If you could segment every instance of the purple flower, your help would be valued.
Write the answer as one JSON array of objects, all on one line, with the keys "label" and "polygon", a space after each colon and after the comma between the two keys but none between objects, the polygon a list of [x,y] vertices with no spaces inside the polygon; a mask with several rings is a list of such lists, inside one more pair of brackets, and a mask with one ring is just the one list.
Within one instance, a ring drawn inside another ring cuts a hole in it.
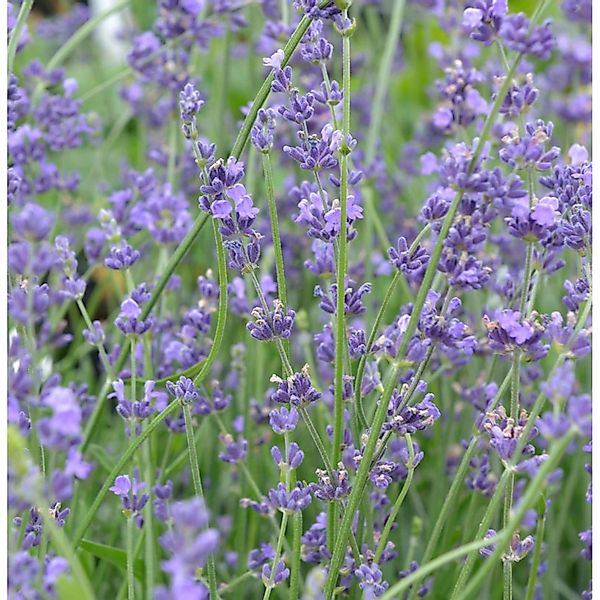
[{"label": "purple flower", "polygon": [[278,384],[278,388],[271,396],[271,400],[278,403],[289,404],[295,407],[305,407],[315,402],[321,398],[321,393],[313,387],[310,377],[308,365],[305,365],[300,372],[295,373],[285,380],[275,376],[271,377],[271,381]]},{"label": "purple flower", "polygon": [[521,318],[521,312],[508,309],[496,312],[496,319],[493,321],[486,317],[484,319],[488,334],[488,340],[492,350],[505,354],[512,353],[516,348],[526,354],[530,360],[538,360],[547,354],[548,347],[541,343],[544,332],[544,327],[540,322]]},{"label": "purple flower", "polygon": [[171,593],[167,598],[208,598],[208,591],[204,585],[196,580],[196,570],[204,566],[210,556],[217,552],[219,541],[219,535],[217,531],[208,527],[209,516],[204,503],[202,499],[195,497],[188,500],[173,503],[171,507],[172,527],[159,538],[161,546],[170,554],[169,558],[161,563],[162,570],[171,578]]},{"label": "purple flower", "polygon": [[261,108],[258,112],[256,121],[251,130],[251,143],[262,152],[269,152],[273,145],[273,141],[276,122],[275,117],[275,112],[272,108],[263,109]]},{"label": "purple flower", "polygon": [[134,265],[140,258],[140,253],[132,247],[126,242],[122,242],[120,246],[113,246],[110,248],[108,256],[105,258],[104,263],[108,268],[116,270],[122,270],[127,269]]},{"label": "purple flower", "polygon": [[120,312],[115,322],[118,328],[126,335],[141,335],[150,329],[153,323],[152,319],[148,318],[144,320],[141,319],[142,310],[139,304],[132,298],[127,298],[122,302]]},{"label": "purple flower", "polygon": [[354,573],[360,580],[359,586],[363,593],[365,599],[370,599],[381,596],[389,586],[388,582],[384,581],[382,573],[377,564],[372,563],[370,564],[363,564],[354,571]]},{"label": "purple flower", "polygon": [[524,13],[516,13],[503,18],[499,33],[503,41],[508,48],[517,52],[531,55],[537,58],[545,60],[549,58],[556,45],[556,41],[550,30],[550,22],[547,22],[543,25],[532,28],[529,20]]},{"label": "purple flower", "polygon": [[290,573],[283,560],[279,560],[276,565],[273,572],[269,562],[262,567],[262,580],[266,588],[270,588],[274,587],[282,583],[289,577]]},{"label": "purple flower", "polygon": [[281,468],[297,469],[304,460],[304,454],[296,442],[292,442],[289,446],[288,456],[284,458],[278,446],[271,447],[271,455],[276,465]]},{"label": "purple flower", "polygon": [[293,405],[290,410],[285,407],[272,410],[269,417],[270,424],[274,432],[282,435],[295,429],[299,420],[299,414],[296,408]]},{"label": "purple flower", "polygon": [[[370,283],[365,283],[356,288],[354,282],[348,281],[344,296],[344,315],[359,315],[366,311],[366,307],[362,300],[364,295],[371,292],[372,287]],[[315,296],[321,298],[319,307],[326,312],[332,314],[336,313],[337,284],[332,284],[330,288],[330,293],[325,292],[319,285],[315,286],[314,293]]]},{"label": "purple flower", "polygon": [[124,512],[128,517],[133,518],[140,529],[143,525],[144,520],[141,513],[149,498],[148,494],[139,495],[139,491],[147,485],[143,482],[137,482],[135,478],[131,480],[128,475],[120,475],[115,480],[113,485],[108,489],[116,495],[120,497]]},{"label": "purple flower", "polygon": [[183,404],[194,404],[199,398],[199,394],[198,390],[191,379],[181,376],[176,383],[170,382],[170,381],[166,383],[166,387],[170,394],[172,395]]},{"label": "purple flower", "polygon": [[247,562],[249,570],[259,570],[266,564],[273,561],[275,557],[275,550],[271,543],[262,543],[259,548],[251,550],[249,553]]},{"label": "purple flower", "polygon": [[296,313],[292,309],[285,310],[282,303],[277,299],[273,301],[273,309],[267,314],[262,307],[258,307],[252,310],[252,316],[254,321],[247,324],[247,328],[252,337],[260,341],[272,341],[275,339],[286,339],[290,337]]},{"label": "purple flower", "polygon": [[417,431],[431,427],[440,416],[440,412],[434,403],[432,402],[433,394],[427,394],[424,399],[413,407],[407,406],[403,406],[402,396],[394,389],[389,405],[388,412],[389,420],[383,425],[383,429],[387,431],[393,431],[400,435],[404,435],[407,433],[413,434]]},{"label": "purple flower", "polygon": [[38,429],[41,442],[47,447],[59,449],[66,449],[73,444],[79,442],[81,431],[82,417],[81,408],[75,394],[70,388],[60,387],[53,387],[43,398],[42,404],[52,410],[51,416],[41,418],[38,422]]},{"label": "purple flower", "polygon": [[300,512],[307,508],[311,501],[311,494],[312,486],[306,486],[300,482],[288,492],[285,485],[280,482],[276,488],[269,490],[268,495],[269,502],[272,508],[284,512]]},{"label": "purple flower", "polygon": [[239,462],[243,462],[246,458],[247,454],[248,444],[247,440],[243,439],[237,441],[229,434],[221,434],[219,437],[220,441],[224,444],[225,448],[218,456],[220,460],[231,464],[235,464]]},{"label": "purple flower", "polygon": [[388,249],[388,254],[391,262],[397,269],[404,273],[408,280],[420,283],[430,258],[429,254],[419,243],[412,254],[410,251],[406,239],[402,236],[398,238],[396,248],[392,247]]}]

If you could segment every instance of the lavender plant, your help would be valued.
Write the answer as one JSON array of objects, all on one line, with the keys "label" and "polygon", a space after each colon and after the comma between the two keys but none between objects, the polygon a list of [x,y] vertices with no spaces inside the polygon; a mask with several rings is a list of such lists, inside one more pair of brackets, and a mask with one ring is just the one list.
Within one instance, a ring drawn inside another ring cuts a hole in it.
[{"label": "lavender plant", "polygon": [[[591,132],[591,1],[529,2],[494,0],[439,2],[332,0],[167,0],[116,3],[99,14],[75,2],[66,12],[44,17],[33,1],[8,3],[7,199],[8,203],[8,597],[193,599],[258,598],[548,599],[591,596],[591,409],[592,165],[589,155]],[[103,26],[120,22],[116,35]]]}]

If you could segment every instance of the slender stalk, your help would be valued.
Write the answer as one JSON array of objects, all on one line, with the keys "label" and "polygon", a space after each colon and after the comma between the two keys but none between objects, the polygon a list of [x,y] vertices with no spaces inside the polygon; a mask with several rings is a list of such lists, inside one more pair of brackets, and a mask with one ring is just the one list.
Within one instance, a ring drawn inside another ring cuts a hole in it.
[{"label": "slender stalk", "polygon": [[[195,494],[204,501],[204,492],[200,472],[196,447],[194,437],[191,407],[190,403],[183,403],[182,407],[183,409],[185,424],[186,438]],[[218,599],[215,564],[213,555],[209,555],[207,562],[208,580],[211,600]]]},{"label": "slender stalk", "polygon": [[290,589],[288,598],[291,600],[297,600],[299,596],[300,571],[301,567],[301,545],[302,527],[303,521],[302,512],[299,511],[292,516],[293,524],[292,555],[291,564]]},{"label": "slender stalk", "polygon": [[538,571],[541,562],[542,550],[542,542],[544,535],[546,516],[545,502],[542,498],[541,503],[541,514],[538,515],[538,520],[536,528],[534,553],[532,562],[526,591],[525,600],[533,600],[537,581]]},{"label": "slender stalk", "polygon": [[[239,158],[242,154],[249,137],[251,129],[255,122],[259,110],[263,106],[271,91],[271,84],[273,80],[273,72],[271,71],[263,83],[256,95],[247,114],[243,124],[234,143],[231,153],[232,156]],[[283,49],[284,57],[281,63],[281,68],[285,67],[289,62],[295,50],[304,36],[310,24],[311,19],[305,15],[302,18]],[[319,8],[323,8],[332,3],[331,0],[324,0],[319,3]]]},{"label": "slender stalk", "polygon": [[289,514],[286,510],[283,514],[276,549],[271,568],[271,575],[267,583],[265,583],[265,591],[263,596],[263,600],[268,600],[274,587],[273,582],[275,574],[275,569],[280,559],[285,534],[289,517]]},{"label": "slender stalk", "polygon": [[[331,454],[331,462],[334,467],[338,464],[341,456],[341,448],[344,426],[343,416],[344,412],[344,399],[343,395],[344,381],[344,365],[346,350],[345,311],[346,272],[348,256],[347,217],[348,187],[348,155],[350,151],[347,145],[350,126],[350,107],[351,85],[350,58],[350,34],[346,31],[342,36],[342,58],[343,118],[342,129],[343,139],[339,154],[340,176],[340,218],[337,265],[337,283],[335,341],[333,434]],[[332,542],[336,535],[338,522],[338,503],[331,502],[328,506],[328,542]],[[347,8],[343,11],[344,18],[348,19],[348,12]]]},{"label": "slender stalk", "polygon": [[518,508],[513,514],[506,528],[502,530],[502,542],[497,543],[494,552],[487,558],[482,567],[471,580],[460,596],[461,600],[466,600],[478,587],[489,572],[497,563],[512,535],[520,525],[526,511],[530,509],[538,498],[545,483],[546,478],[556,466],[571,442],[578,433],[577,429],[571,428],[563,437],[556,442],[547,460],[543,462],[535,477],[531,482],[519,504]]},{"label": "slender stalk", "polygon": [[[171,276],[193,245],[209,218],[209,214],[199,214],[190,230],[174,251],[169,260],[163,272],[152,291],[150,299],[142,308],[141,319],[147,318],[159,299]],[[264,104],[269,96],[273,73],[270,73],[257,93],[231,151],[231,157],[240,158],[259,110]],[[85,428],[81,449],[83,453],[93,438],[96,432],[106,396],[110,390],[111,382],[107,378],[100,392],[93,412]],[[298,25],[284,49],[284,59],[281,66],[286,65],[303,37],[310,23],[310,19],[305,16]],[[115,363],[115,372],[120,371],[127,360],[128,347],[124,345]],[[318,5],[322,8],[330,4],[330,0],[325,0]],[[205,376],[208,370],[205,366],[208,360],[204,364],[201,371]],[[200,372],[196,378],[200,377]]]},{"label": "slender stalk", "polygon": [[134,533],[135,523],[132,515],[127,517],[126,534],[127,559],[126,563],[127,581],[127,594],[128,600],[134,600],[135,596],[135,584],[133,564],[134,562]]},{"label": "slender stalk", "polygon": [[21,34],[31,10],[33,4],[33,0],[24,0],[20,8],[15,26],[12,30],[7,50],[7,71],[9,75],[13,72],[13,66],[18,44]]},{"label": "slender stalk", "polygon": [[414,463],[414,448],[412,442],[411,434],[405,434],[406,442],[409,453],[409,459],[407,467],[407,475],[405,481],[399,494],[386,521],[385,526],[377,545],[377,549],[374,558],[374,562],[378,564],[384,550],[393,525],[412,482],[415,468]]},{"label": "slender stalk", "polygon": [[[114,373],[102,341],[94,344],[97,349],[103,366],[107,374],[111,379],[115,379]],[[78,298],[76,302],[80,312],[90,333],[94,334],[94,328],[91,319],[82,299]]]},{"label": "slender stalk", "polygon": [[[518,419],[520,385],[520,365],[521,355],[519,350],[515,349],[513,358],[513,362],[511,372],[511,387],[510,410],[510,417],[514,419]],[[509,473],[503,512],[503,526],[506,527],[510,518],[514,489],[515,473],[511,470]],[[503,596],[504,600],[512,600],[513,588],[512,561],[506,560],[503,564]],[[524,286],[522,297],[525,299],[527,295],[527,288]]]},{"label": "slender stalk", "polygon": [[[371,351],[377,336],[378,331],[387,309],[392,299],[395,295],[396,288],[403,276],[397,269],[387,289],[382,303],[379,309],[374,322],[368,339],[365,353],[360,359],[357,368],[354,382],[355,390],[355,400],[360,426],[365,429],[368,425],[362,401],[362,383],[367,357]],[[430,231],[431,227],[429,222],[419,233],[411,245],[409,251],[412,254],[425,236]]]},{"label": "slender stalk", "polygon": [[72,573],[78,584],[78,591],[81,592],[83,600],[94,600],[96,597],[86,572],[83,568],[75,550],[76,546],[71,544],[63,529],[59,527],[54,519],[46,508],[47,504],[40,497],[37,502],[41,508],[39,513],[43,520],[44,524],[44,528],[48,530],[53,545],[58,554],[67,559]]},{"label": "slender stalk", "polygon": [[397,48],[403,19],[405,0],[396,0],[393,5],[393,9],[387,34],[383,53],[378,59],[379,68],[373,101],[370,122],[365,145],[365,162],[369,166],[375,157],[377,141],[380,137],[381,124],[383,115],[384,105],[391,79],[391,71],[394,54]]},{"label": "slender stalk", "polygon": [[271,224],[271,230],[275,255],[278,296],[284,307],[287,308],[287,296],[284,264],[279,227],[275,197],[274,192],[272,166],[269,152],[262,152],[263,169],[265,180],[265,187]]},{"label": "slender stalk", "polygon": [[460,600],[466,600],[469,594],[476,589],[485,575],[497,564],[497,560],[511,536],[520,524],[524,515],[534,504],[546,477],[557,464],[576,433],[573,429],[555,445],[548,459],[542,465],[536,476],[528,487],[520,503],[518,509],[513,515],[508,526],[492,537],[475,541],[450,551],[423,565],[407,577],[402,579],[392,586],[381,596],[381,600],[390,600],[398,598],[401,593],[428,575],[446,564],[466,555],[471,555],[484,546],[495,545],[496,549],[492,555],[486,559],[483,567],[471,581],[470,586],[460,595]]},{"label": "slender stalk", "polygon": [[[441,256],[443,245],[452,224],[463,193],[458,191],[444,219],[419,291],[415,300],[409,322],[398,352],[398,357],[391,367],[386,378],[385,391],[375,414],[370,435],[356,477],[336,542],[325,587],[325,596],[328,600],[332,598],[345,550],[346,541],[368,477],[368,471],[378,443],[380,431],[387,414],[387,408],[397,380],[408,344],[416,329],[427,294],[430,289]],[[512,82],[512,77],[522,57],[519,53],[503,82],[485,122],[468,169],[471,173],[475,168],[507,91]]]}]

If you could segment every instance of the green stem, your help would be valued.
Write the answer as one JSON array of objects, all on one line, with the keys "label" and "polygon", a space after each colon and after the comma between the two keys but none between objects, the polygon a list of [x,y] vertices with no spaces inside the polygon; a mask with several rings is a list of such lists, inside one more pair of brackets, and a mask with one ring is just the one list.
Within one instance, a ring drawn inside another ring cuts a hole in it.
[{"label": "green stem", "polygon": [[[97,349],[104,368],[107,374],[112,379],[116,379],[111,365],[102,342],[94,344]],[[89,331],[93,335],[95,330],[88,312],[84,304],[82,299],[78,298],[76,302],[82,316]]]},{"label": "green stem", "polygon": [[300,573],[301,563],[301,548],[302,526],[303,520],[301,511],[299,511],[293,515],[293,530],[292,553],[291,568],[290,585],[289,600],[298,600],[299,594]]},{"label": "green stem", "polygon": [[409,459],[407,467],[407,474],[406,479],[392,509],[386,521],[385,526],[377,545],[377,549],[374,558],[374,562],[378,564],[384,550],[390,533],[399,511],[412,483],[415,467],[413,464],[414,458],[414,449],[410,434],[405,434],[406,442],[409,453]]},{"label": "green stem", "polygon": [[[236,139],[231,152],[231,155],[237,158],[241,156],[250,134],[251,129],[255,122],[259,111],[267,100],[271,90],[271,84],[273,80],[273,71],[271,71],[261,86],[254,99]],[[284,68],[289,62],[295,50],[304,36],[310,24],[311,19],[305,15],[300,21],[283,49],[284,57],[281,64],[281,68]],[[330,0],[325,0],[319,3],[319,7],[323,8],[330,4]]]},{"label": "green stem", "polygon": [[[463,193],[458,191],[444,219],[419,291],[415,300],[409,322],[398,352],[398,357],[388,372],[384,394],[376,411],[371,431],[354,484],[335,545],[325,589],[325,596],[327,600],[332,598],[345,551],[346,541],[368,477],[371,461],[375,452],[381,429],[386,417],[388,405],[400,371],[408,344],[416,329],[427,294],[430,289],[441,256],[443,245],[458,209]],[[472,172],[475,168],[507,91],[512,82],[512,77],[521,59],[520,53],[503,82],[485,122],[475,150],[467,171]]]},{"label": "green stem", "polygon": [[46,508],[47,504],[40,498],[37,503],[41,506],[39,513],[43,520],[45,529],[47,529],[53,545],[58,554],[66,558],[69,563],[71,571],[78,585],[78,589],[82,594],[83,600],[94,600],[96,596],[87,575],[80,562],[75,550],[75,546],[71,544],[65,533],[65,531],[57,525],[54,519]]},{"label": "green stem", "polygon": [[[520,365],[521,355],[519,350],[515,349],[513,357],[513,361],[511,373],[510,417],[516,421],[518,419],[520,384]],[[503,513],[503,527],[506,527],[509,521],[512,507],[514,489],[515,473],[511,470],[508,476],[508,483],[506,491]],[[506,560],[503,564],[503,596],[504,600],[512,600],[513,590],[512,561]],[[526,299],[527,295],[526,286],[523,290],[522,298]]]},{"label": "green stem", "polygon": [[[154,588],[156,577],[155,567],[156,567],[155,541],[154,534],[154,516],[152,504],[148,502],[145,508],[144,525],[145,532],[144,539],[145,571],[146,593],[150,594]],[[146,474],[146,481],[152,481],[154,475],[152,467],[150,442],[149,438],[142,448]]]},{"label": "green stem", "polygon": [[[346,351],[345,314],[345,288],[348,246],[347,227],[348,176],[348,155],[350,151],[346,141],[349,135],[350,121],[351,75],[350,66],[350,35],[346,32],[343,36],[342,49],[343,77],[342,81],[343,97],[343,118],[342,131],[343,139],[339,154],[340,176],[340,223],[338,244],[336,316],[335,337],[334,392],[333,437],[331,455],[331,462],[334,467],[338,464],[341,456],[341,448],[344,426],[344,399],[343,395],[344,381],[344,360]],[[331,539],[335,538],[338,523],[337,515],[337,504],[331,502],[328,507],[328,520]],[[343,14],[346,19],[349,12],[345,9]]]},{"label": "green stem", "polygon": [[265,585],[265,591],[263,596],[263,600],[269,600],[271,593],[274,588],[273,581],[275,574],[275,569],[279,561],[281,554],[284,538],[285,540],[285,534],[289,517],[289,514],[286,510],[283,514],[276,549],[271,568],[271,575],[268,581]]},{"label": "green stem", "polygon": [[283,303],[284,309],[287,307],[287,296],[284,264],[279,227],[275,197],[274,192],[272,166],[269,152],[262,152],[263,169],[265,178],[265,187],[271,224],[271,228],[276,265],[276,271],[278,294],[279,300]]},{"label": "green stem", "polygon": [[15,26],[11,33],[7,51],[7,73],[10,75],[13,71],[13,66],[18,44],[21,34],[31,10],[33,4],[33,0],[24,0],[20,8]]},{"label": "green stem", "polygon": [[460,597],[465,600],[475,591],[489,572],[497,563],[512,535],[520,525],[525,514],[535,503],[545,483],[545,479],[557,465],[560,459],[573,439],[578,433],[577,429],[571,428],[563,437],[556,442],[547,460],[543,462],[535,477],[531,482],[520,502],[518,508],[513,514],[506,528],[502,529],[501,542],[497,543],[494,552],[487,558],[482,567],[470,581]]},{"label": "green stem", "polygon": [[134,600],[135,596],[135,584],[133,562],[134,564],[134,530],[135,524],[133,516],[129,516],[127,519],[126,533],[127,561],[126,571],[127,569],[127,580],[128,600]]},{"label": "green stem", "polygon": [[526,593],[525,600],[533,600],[534,597],[539,567],[541,562],[542,552],[542,542],[544,535],[546,516],[545,504],[543,498],[540,504],[541,504],[541,514],[538,515],[538,520],[536,529],[534,553],[530,570]]},{"label": "green stem", "polygon": [[[191,407],[190,403],[183,403],[183,409],[185,424],[186,438],[195,494],[205,503],[204,492],[200,472],[196,447],[195,444],[192,418]],[[214,556],[210,554],[207,560],[208,577],[211,600],[218,598],[217,591],[216,573],[214,560]]]},{"label": "green stem", "polygon": [[[371,351],[387,309],[392,299],[395,295],[396,288],[403,276],[401,272],[396,270],[394,276],[387,289],[382,303],[379,309],[372,327],[367,343],[366,352],[360,359],[358,364],[354,383],[355,389],[355,400],[357,408],[359,421],[361,427],[366,428],[368,423],[364,410],[362,399],[362,383],[367,357]],[[428,223],[419,233],[411,245],[408,254],[412,254],[425,236],[430,230],[431,226]]]},{"label": "green stem", "polygon": [[378,60],[379,68],[377,82],[373,101],[370,122],[366,140],[365,153],[365,161],[366,165],[370,165],[375,157],[377,141],[379,140],[385,100],[391,80],[391,71],[394,54],[397,48],[403,19],[405,0],[397,0],[394,4],[389,27],[382,56]]},{"label": "green stem", "polygon": [[507,526],[491,538],[481,539],[452,550],[425,564],[408,576],[390,587],[380,600],[391,600],[399,597],[400,593],[413,585],[427,575],[435,571],[446,564],[466,555],[471,555],[481,548],[490,545],[496,545],[496,549],[492,555],[486,559],[483,567],[473,579],[467,589],[460,595],[460,600],[465,600],[471,592],[475,590],[490,569],[495,566],[500,555],[504,550],[504,546],[518,527],[525,513],[534,505],[545,478],[557,464],[576,433],[574,430],[570,430],[555,446],[548,459],[542,465],[536,476],[532,481]]}]

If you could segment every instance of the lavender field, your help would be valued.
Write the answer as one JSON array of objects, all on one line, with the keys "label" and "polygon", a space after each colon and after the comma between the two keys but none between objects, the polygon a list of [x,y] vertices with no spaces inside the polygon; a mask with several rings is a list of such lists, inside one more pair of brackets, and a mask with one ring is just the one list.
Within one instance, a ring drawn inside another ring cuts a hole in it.
[{"label": "lavender field", "polygon": [[245,600],[392,600],[592,600],[591,453],[592,164],[591,160],[592,0],[89,0],[9,0],[7,16],[8,526],[8,598],[16,600]]}]

